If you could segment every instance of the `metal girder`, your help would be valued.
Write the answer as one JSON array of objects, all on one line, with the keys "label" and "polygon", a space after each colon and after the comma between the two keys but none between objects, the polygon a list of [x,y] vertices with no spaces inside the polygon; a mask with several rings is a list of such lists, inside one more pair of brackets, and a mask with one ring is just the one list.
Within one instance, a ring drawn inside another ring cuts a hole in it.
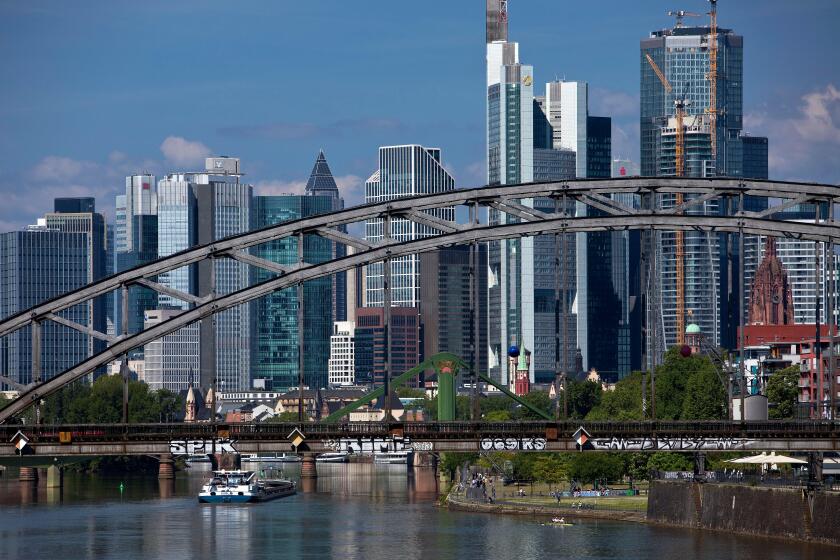
[{"label": "metal girder", "polygon": [[273,272],[280,275],[287,274],[296,268],[296,265],[292,266],[284,265],[252,255],[243,251],[229,251],[225,255],[237,261]]},{"label": "metal girder", "polygon": [[636,214],[637,210],[593,192],[582,194],[576,198],[582,203],[604,211],[612,215],[617,215]]},{"label": "metal girder", "polygon": [[140,278],[133,281],[134,283],[150,289],[162,294],[168,295],[174,298],[187,302],[197,304],[204,302],[205,299],[161,284],[145,278]]},{"label": "metal girder", "polygon": [[745,213],[745,215],[749,215],[753,217],[760,218],[773,215],[783,211],[796,205],[806,203],[811,201],[814,197],[807,195],[801,195],[793,199],[787,201],[780,205],[770,207],[760,212],[749,213]]},{"label": "metal girder", "polygon": [[711,200],[716,199],[728,193],[711,192],[703,194],[701,196],[686,201],[681,204],[668,209],[660,210],[659,213],[664,214],[677,214],[685,210],[699,205]]},{"label": "metal girder", "polygon": [[489,206],[505,213],[530,222],[542,220],[552,217],[551,215],[535,209],[510,200],[494,201],[487,204]]},{"label": "metal girder", "polygon": [[101,332],[81,324],[75,322],[52,313],[45,316],[45,318],[54,322],[60,324],[98,339],[111,343],[116,340],[116,337]]},{"label": "metal girder", "polygon": [[400,213],[400,216],[417,223],[431,227],[445,233],[449,233],[466,230],[465,226],[439,218],[433,215],[420,211],[407,211]]},{"label": "metal girder", "polygon": [[364,240],[352,236],[346,233],[327,227],[316,228],[314,232],[320,236],[335,242],[350,246],[363,251],[369,249],[373,246]]},{"label": "metal girder", "polygon": [[4,422],[35,401],[51,394],[62,387],[135,348],[139,347],[201,319],[299,283],[384,260],[387,255],[391,258],[434,250],[442,246],[455,245],[469,241],[477,236],[484,241],[490,241],[551,233],[558,231],[577,232],[619,229],[689,230],[723,232],[739,232],[761,235],[799,235],[804,239],[824,241],[840,237],[840,222],[820,224],[769,220],[746,217],[737,218],[712,216],[641,214],[632,216],[609,216],[576,218],[560,217],[542,221],[507,224],[481,224],[469,230],[375,247],[367,251],[346,256],[322,263],[306,265],[288,274],[206,301],[175,317],[136,334],[118,340],[104,351],[89,358],[47,381],[27,391],[0,412],[0,422]]},{"label": "metal girder", "polygon": [[92,283],[76,291],[64,294],[0,321],[0,338],[28,324],[31,320],[66,309],[89,299],[104,295],[126,283],[135,283],[137,278],[149,278],[213,257],[221,257],[231,250],[240,250],[293,235],[302,230],[307,231],[364,221],[391,212],[423,210],[470,203],[476,201],[485,206],[490,205],[489,201],[554,196],[561,192],[573,197],[586,193],[681,193],[694,194],[743,192],[744,196],[777,197],[782,193],[797,197],[801,195],[826,201],[833,200],[840,202],[840,188],[834,185],[754,180],[739,178],[631,177],[614,179],[581,179],[511,185],[480,187],[390,200],[300,219],[233,236],[174,254],[150,263],[144,264]]}]

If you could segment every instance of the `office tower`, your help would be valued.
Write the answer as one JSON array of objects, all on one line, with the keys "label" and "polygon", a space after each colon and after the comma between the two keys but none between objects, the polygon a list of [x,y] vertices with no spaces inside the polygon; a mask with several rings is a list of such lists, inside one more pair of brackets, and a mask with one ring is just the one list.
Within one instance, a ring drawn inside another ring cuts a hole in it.
[{"label": "office tower", "polygon": [[346,385],[353,385],[355,381],[355,362],[354,339],[355,323],[346,321],[334,322],[332,335],[330,339],[330,354],[328,366],[328,382],[331,387]]},{"label": "office tower", "polygon": [[[728,29],[718,28],[714,44],[709,26],[679,26],[654,32],[640,42],[641,81],[640,88],[641,173],[645,176],[676,175],[677,101],[684,102],[684,175],[693,177],[720,176],[744,176],[744,143],[741,134],[743,123],[743,38]],[[745,260],[745,271],[738,271],[737,239],[733,236],[700,232],[685,232],[682,251],[683,285],[677,286],[676,232],[661,232],[643,235],[645,285],[647,314],[646,329],[652,344],[647,344],[647,366],[654,365],[665,350],[680,341],[677,324],[696,323],[713,345],[734,348],[736,344],[736,328],[740,321],[738,306],[739,278],[756,267],[758,261]],[[718,200],[692,207],[687,213],[702,215],[720,215],[734,211],[723,207]],[[662,195],[642,203],[666,208],[675,205],[676,195]],[[716,52],[716,81],[711,88],[710,52]],[[752,142],[747,140],[751,174],[757,172]],[[656,270],[650,271],[651,247],[655,247]],[[685,317],[677,319],[679,292]],[[716,114],[716,130],[712,130],[711,111]]]},{"label": "office tower", "polygon": [[[55,200],[54,212],[45,214],[45,224],[48,229],[71,233],[84,233],[88,244],[87,257],[87,284],[106,277],[106,260],[107,232],[105,220],[102,214],[96,213],[94,198],[82,198],[59,198]],[[88,300],[84,305],[88,306],[87,326],[100,332],[107,332],[107,295]],[[104,341],[88,336],[88,346],[89,356],[106,348]]]},{"label": "office tower", "polygon": [[[164,389],[177,393],[188,389],[200,368],[199,351],[198,353],[200,328],[199,323],[194,323],[147,344],[144,348],[144,380],[153,390]],[[148,329],[160,323],[175,317],[183,311],[179,309],[155,309],[144,311],[144,327]]]},{"label": "office tower", "polygon": [[[475,335],[470,307],[471,290],[470,265],[470,246],[455,246],[424,253],[420,257],[421,277],[420,315],[423,343],[423,356],[430,357],[440,352],[449,352],[460,357],[468,363],[472,363],[472,351]],[[478,347],[477,366],[480,373],[487,374],[487,308],[480,299],[476,303],[478,331]],[[487,245],[477,245],[478,252],[477,265],[475,277],[478,285],[474,288],[479,296],[487,292]]]},{"label": "office tower", "polygon": [[[107,277],[113,275],[115,270],[115,224],[106,224],[106,255],[105,262],[106,266],[105,275]],[[115,297],[106,297],[106,334],[114,336],[116,332],[115,321],[115,309],[114,307]]]},{"label": "office tower", "polygon": [[742,176],[746,178],[759,179],[769,179],[768,162],[768,138],[748,135],[741,135],[743,165],[742,168]]},{"label": "office tower", "polygon": [[[0,318],[5,318],[59,295],[82,287],[88,283],[90,276],[90,236],[83,232],[70,232],[47,228],[45,220],[39,220],[39,226],[31,226],[25,230],[0,234]],[[42,335],[41,352],[42,380],[46,380],[83,360],[91,354],[90,336],[51,321],[43,321],[41,325]],[[0,372],[14,381],[24,385],[32,382],[32,342],[30,326],[0,338]],[[91,308],[86,304],[80,304],[61,312],[59,316],[82,325],[90,326]]]},{"label": "office tower", "polygon": [[[199,244],[205,244],[231,235],[250,231],[252,186],[241,182],[239,158],[207,158],[204,171],[166,175],[158,184],[158,251],[160,256],[166,256]],[[215,380],[218,391],[242,390],[250,386],[250,338],[251,326],[250,305],[241,305],[200,321],[201,343],[197,346],[186,336],[181,339],[200,355],[200,371],[197,375],[204,390],[210,388]],[[246,287],[250,280],[250,271],[246,264],[227,259],[183,267],[160,275],[158,281],[169,287],[200,296],[223,295]],[[158,306],[162,309],[188,309],[188,303],[171,296],[159,295]],[[213,287],[210,281],[214,276],[216,281]],[[181,354],[189,355],[186,348]]]},{"label": "office tower", "polygon": [[[384,309],[380,307],[366,307],[357,309],[354,337],[355,367],[355,383],[382,386],[385,375],[385,352]],[[391,346],[390,358],[392,376],[396,377],[417,365],[423,360],[420,334],[419,309],[414,307],[392,307],[390,328]],[[423,379],[413,379],[404,385],[413,387],[422,386]]]},{"label": "office tower", "polygon": [[[379,167],[367,181],[365,186],[367,203],[381,202],[414,195],[439,193],[454,190],[454,179],[444,167],[441,160],[441,150],[417,145],[379,147]],[[419,256],[415,254],[396,258],[391,261],[391,302],[394,307],[418,307],[420,295],[419,278]],[[381,307],[384,302],[383,286],[384,280],[384,265],[380,262],[366,266],[366,307]],[[408,241],[437,234],[438,230],[401,218],[393,218],[391,222],[391,237],[400,241]],[[383,219],[375,219],[366,221],[366,241],[377,242],[383,238]],[[454,221],[454,207],[448,207],[427,211],[442,220]]]},{"label": "office tower", "polygon": [[[296,287],[290,287],[265,296],[252,304],[255,321],[254,325],[252,370],[254,379],[270,379],[272,388],[286,390],[299,384],[299,349],[298,296]],[[333,281],[329,276],[307,281],[304,285],[304,384],[313,389],[325,388],[328,382],[328,364],[333,323],[332,318],[332,297]],[[331,211],[334,204],[334,197],[312,194],[304,195],[258,196],[254,198],[254,222],[256,229]],[[255,256],[281,264],[293,266],[298,263],[298,246],[296,237],[287,237],[254,247],[250,250]],[[334,242],[313,234],[304,236],[304,262],[314,264],[330,260],[334,253]],[[260,269],[254,272],[256,282],[262,282],[274,276],[271,272]]]},{"label": "office tower", "polygon": [[[114,268],[116,272],[121,272],[142,264],[150,262],[158,258],[158,231],[157,198],[154,175],[144,175],[126,176],[125,195],[117,195],[114,237]],[[145,320],[144,313],[148,310],[156,309],[158,305],[158,294],[147,288],[134,286],[129,288],[128,299],[128,315],[127,319],[128,333],[132,334],[142,330]],[[115,291],[113,301],[115,325],[115,331],[121,334],[122,324],[122,295],[120,291]],[[133,352],[142,356],[142,348]]]}]

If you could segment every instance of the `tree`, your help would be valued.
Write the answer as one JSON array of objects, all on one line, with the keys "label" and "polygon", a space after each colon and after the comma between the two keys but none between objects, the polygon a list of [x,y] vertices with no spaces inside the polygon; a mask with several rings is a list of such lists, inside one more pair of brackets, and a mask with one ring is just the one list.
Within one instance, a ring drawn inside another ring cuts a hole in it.
[{"label": "tree", "polygon": [[614,390],[603,392],[600,403],[591,410],[586,416],[586,420],[642,420],[641,400],[641,388],[642,376],[641,372],[635,372],[616,383]]},{"label": "tree", "polygon": [[[536,408],[544,411],[550,414],[552,410],[552,402],[547,391],[533,391],[520,398]],[[540,415],[523,406],[519,406],[515,415],[517,419],[526,420],[543,419]]]},{"label": "tree", "polygon": [[727,403],[727,397],[724,388],[720,382],[716,372],[712,369],[704,367],[692,375],[686,385],[685,397],[683,402],[682,419],[688,420],[695,419],[724,419],[728,416]]},{"label": "tree", "polygon": [[562,482],[567,477],[568,463],[567,456],[556,453],[540,453],[535,458],[533,462],[532,473],[536,480],[548,483],[550,488],[555,484]]},{"label": "tree", "polygon": [[796,405],[798,398],[798,382],[800,374],[798,366],[791,366],[791,367],[776,371],[771,374],[767,383],[766,393],[769,403],[769,418],[774,419],[789,419],[794,417]]},{"label": "tree", "polygon": [[426,394],[424,390],[405,386],[400,386],[396,388],[396,393],[398,397],[405,398],[425,398]]},{"label": "tree", "polygon": [[568,400],[569,412],[571,418],[583,419],[595,407],[601,402],[602,392],[600,384],[590,381],[576,381],[572,380],[567,383],[567,387],[569,392]]},{"label": "tree", "polygon": [[573,454],[568,467],[568,471],[570,478],[584,483],[595,483],[601,481],[607,482],[617,480],[621,478],[624,472],[624,462],[618,454],[589,452]]},{"label": "tree", "polygon": [[490,422],[507,421],[511,420],[511,413],[507,410],[493,410],[484,414],[483,419]]},{"label": "tree", "polygon": [[669,452],[656,452],[650,455],[647,464],[648,471],[689,471],[693,470],[693,462],[684,454]]},{"label": "tree", "polygon": [[[655,368],[656,419],[674,420],[684,418],[693,419],[710,418],[719,418],[725,415],[726,405],[723,387],[715,365],[707,356],[701,355],[682,356],[678,347],[672,347],[665,355],[663,363]],[[720,402],[724,412],[720,412],[717,402]],[[700,377],[692,382],[696,375]]]},{"label": "tree", "polygon": [[298,412],[290,411],[285,411],[265,420],[266,423],[273,423],[294,422],[298,421]]}]

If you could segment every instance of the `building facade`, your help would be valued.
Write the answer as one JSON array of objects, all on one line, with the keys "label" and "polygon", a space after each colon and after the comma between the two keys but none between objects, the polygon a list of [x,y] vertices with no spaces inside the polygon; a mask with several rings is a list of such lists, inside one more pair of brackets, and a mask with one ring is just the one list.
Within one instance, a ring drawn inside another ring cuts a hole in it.
[{"label": "building facade", "polygon": [[[382,386],[385,376],[385,350],[384,309],[380,307],[367,307],[357,309],[354,340],[356,384]],[[392,307],[390,328],[391,344],[390,362],[392,378],[416,366],[423,360],[419,314],[419,309],[408,307]],[[417,387],[422,385],[424,379],[415,379],[406,383],[406,386]]]},{"label": "building facade", "polygon": [[[291,287],[270,294],[254,302],[252,308],[255,317],[253,343],[253,379],[270,379],[272,388],[283,390],[299,385],[299,355],[298,296],[296,287]],[[328,276],[304,282],[304,383],[312,389],[325,388],[328,383],[328,363],[333,322],[332,294],[333,280]],[[258,196],[254,198],[254,211],[255,227],[260,228],[331,211],[334,204],[334,197],[311,194],[302,195]],[[288,237],[260,245],[251,249],[253,255],[279,264],[294,265],[298,262],[297,238]],[[314,264],[330,260],[335,252],[334,243],[315,234],[304,236],[303,261]],[[254,272],[256,282],[262,282],[274,276],[271,272],[260,269]]]},{"label": "building facade", "polygon": [[[90,275],[89,236],[81,232],[66,232],[47,228],[43,221],[40,226],[31,226],[27,230],[0,234],[0,318],[5,318],[66,292],[80,288],[87,284]],[[82,333],[51,321],[43,321],[42,325],[41,378],[45,380],[82,361],[91,354],[90,337]],[[27,384],[32,382],[32,341],[30,328],[23,328],[0,339],[0,373],[18,383]],[[90,325],[90,307],[82,303],[60,313],[62,317],[83,325]]]},{"label": "building facade", "polygon": [[[379,147],[379,167],[365,183],[365,203],[377,203],[409,196],[446,192],[454,189],[454,179],[442,164],[440,149],[423,147],[418,145]],[[397,307],[418,307],[420,295],[420,268],[418,255],[408,255],[391,260],[391,304]],[[384,304],[384,263],[373,263],[366,267],[365,289],[366,293],[365,306],[380,307]],[[401,218],[391,219],[391,237],[399,241],[408,241],[434,235],[438,230]],[[373,219],[366,222],[366,241],[377,242],[383,238],[383,219]],[[447,207],[428,211],[437,218],[449,221],[455,221],[454,207]]]},{"label": "building facade", "polygon": [[[198,323],[194,323],[147,344],[144,348],[144,362],[143,379],[152,390],[164,389],[177,393],[190,388],[195,379],[200,368],[199,354],[197,350],[199,343],[200,329]],[[144,328],[148,329],[181,313],[180,309],[156,309],[144,311]]]},{"label": "building facade", "polygon": [[333,333],[330,339],[330,354],[328,366],[328,383],[330,387],[354,385],[355,381],[355,358],[354,341],[355,323],[346,321],[334,322]]}]

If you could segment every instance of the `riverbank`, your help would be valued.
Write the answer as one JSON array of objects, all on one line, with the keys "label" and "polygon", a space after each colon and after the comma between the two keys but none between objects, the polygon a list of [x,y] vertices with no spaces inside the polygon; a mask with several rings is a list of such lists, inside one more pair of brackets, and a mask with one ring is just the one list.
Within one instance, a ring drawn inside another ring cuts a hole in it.
[{"label": "riverbank", "polygon": [[558,516],[570,519],[580,518],[635,522],[641,523],[646,521],[646,513],[642,511],[626,511],[611,509],[580,509],[505,500],[492,503],[484,503],[470,500],[463,496],[450,491],[447,497],[446,502],[448,509],[456,511],[467,511],[487,513],[500,513],[510,515],[526,515],[549,518]]}]

